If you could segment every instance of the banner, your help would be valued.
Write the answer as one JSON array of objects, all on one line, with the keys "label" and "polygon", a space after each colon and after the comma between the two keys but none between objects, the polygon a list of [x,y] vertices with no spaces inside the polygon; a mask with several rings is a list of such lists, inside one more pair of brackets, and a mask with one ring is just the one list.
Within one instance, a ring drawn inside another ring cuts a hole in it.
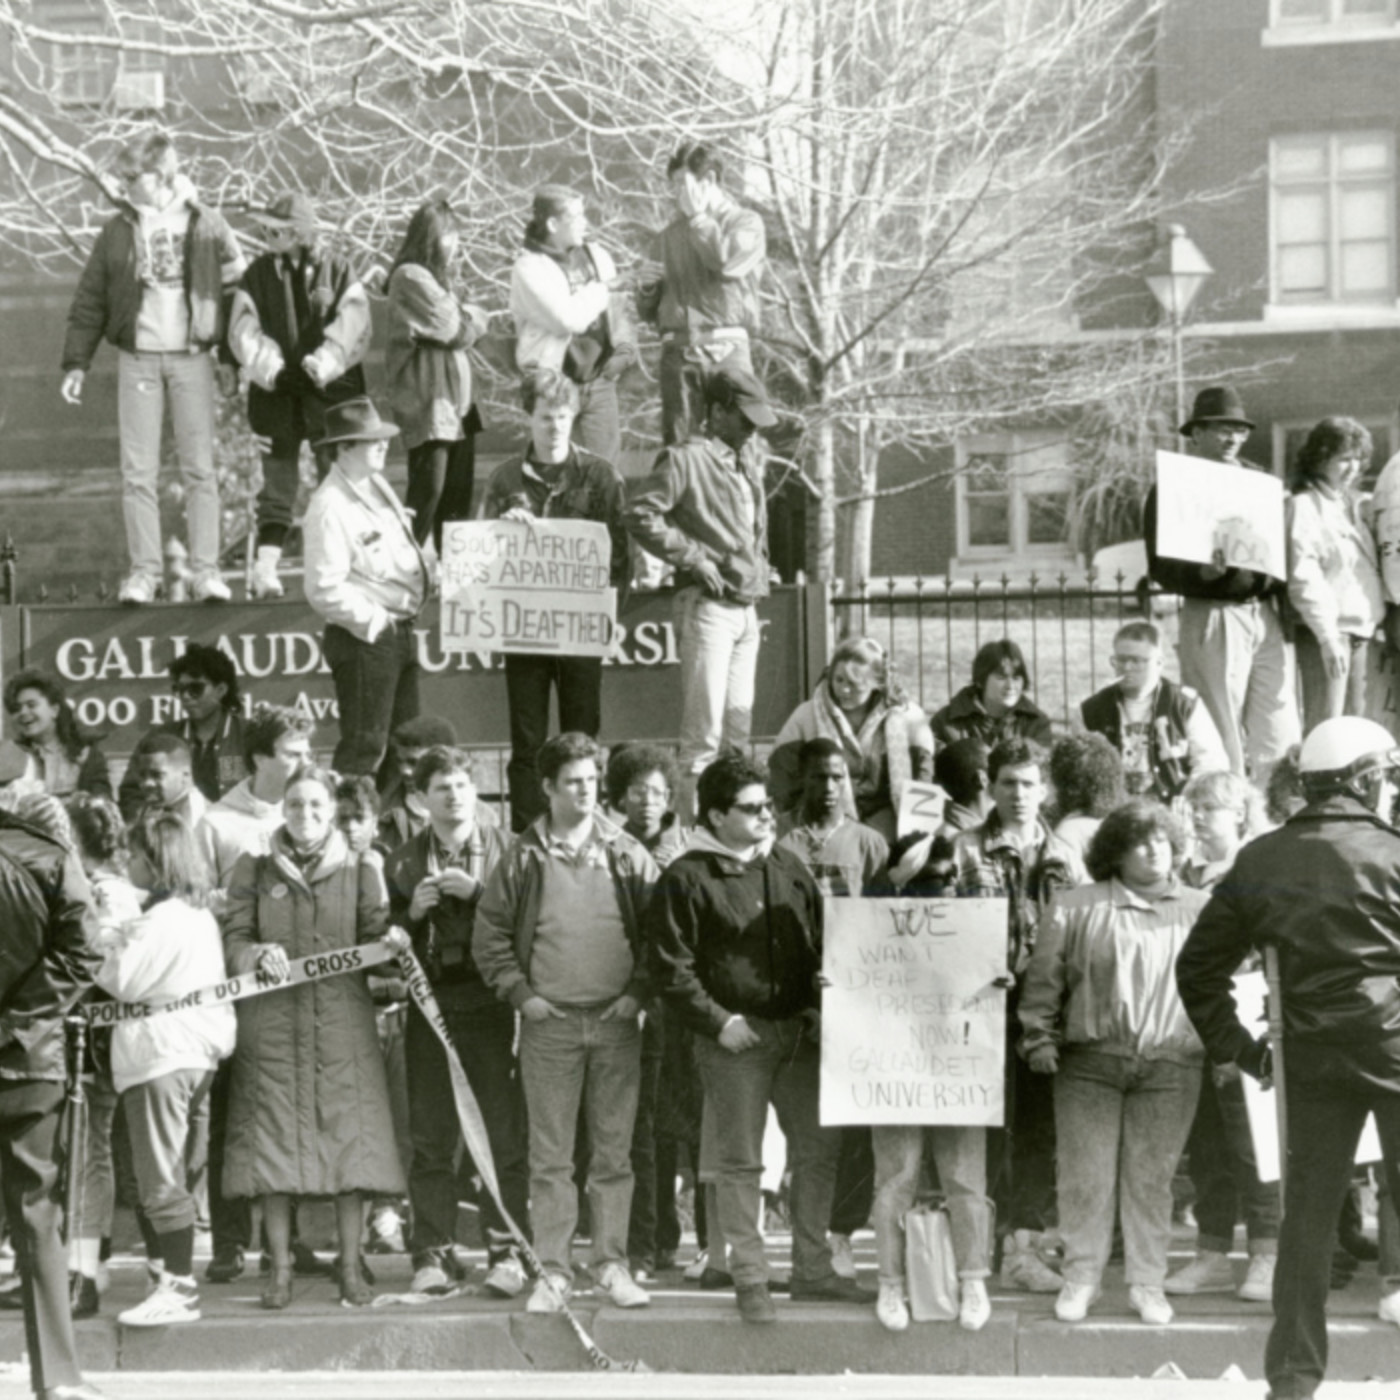
[{"label": "banner", "polygon": [[502,520],[450,522],[444,526],[442,554],[440,636],[442,650],[516,654],[606,657],[613,651],[617,608],[616,590],[610,585],[611,539],[605,524],[593,521],[542,519],[531,524]]},{"label": "banner", "polygon": [[1004,899],[828,898],[825,905],[821,1086],[821,1120],[824,1125],[936,1124],[1001,1126],[1004,1117],[1005,992],[993,982],[1006,974],[1007,907]]},{"label": "banner", "polygon": [[1279,579],[1286,578],[1283,484],[1267,472],[1160,450],[1156,455],[1157,513],[1157,552],[1161,557],[1203,564],[1218,563],[1265,573]]}]

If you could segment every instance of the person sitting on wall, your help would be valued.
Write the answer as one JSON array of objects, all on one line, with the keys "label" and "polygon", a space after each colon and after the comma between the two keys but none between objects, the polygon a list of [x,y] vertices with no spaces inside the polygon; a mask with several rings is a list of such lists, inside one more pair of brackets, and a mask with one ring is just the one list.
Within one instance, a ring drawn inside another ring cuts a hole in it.
[{"label": "person sitting on wall", "polygon": [[1005,638],[984,643],[974,658],[971,684],[962,688],[933,716],[932,731],[940,747],[962,737],[976,737],[991,749],[1004,740],[1020,737],[1047,748],[1053,741],[1052,721],[1028,698],[1031,680],[1023,653],[1015,642]]},{"label": "person sitting on wall", "polygon": [[78,791],[109,798],[113,795],[107,760],[95,736],[80,727],[62,684],[54,677],[36,670],[25,670],[13,675],[4,687],[5,712],[13,720],[17,741],[29,758],[29,778],[57,797],[66,798]]}]

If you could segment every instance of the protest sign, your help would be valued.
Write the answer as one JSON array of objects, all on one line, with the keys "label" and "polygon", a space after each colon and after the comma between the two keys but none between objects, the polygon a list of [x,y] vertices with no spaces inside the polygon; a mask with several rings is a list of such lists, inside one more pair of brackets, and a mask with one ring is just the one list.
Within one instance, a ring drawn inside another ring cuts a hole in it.
[{"label": "protest sign", "polygon": [[616,590],[610,586],[611,541],[606,525],[591,521],[543,519],[530,523],[500,520],[447,523],[443,531],[440,632],[443,651],[608,657],[613,649],[616,620]]},{"label": "protest sign", "polygon": [[1156,455],[1157,499],[1156,510],[1157,552],[1161,557],[1203,564],[1217,563],[1262,572],[1283,580],[1286,574],[1283,484],[1270,473],[1160,450]]},{"label": "protest sign", "polygon": [[905,785],[901,797],[897,819],[897,830],[899,837],[913,833],[936,834],[943,824],[943,816],[948,794],[939,786],[931,782],[911,781]]},{"label": "protest sign", "polygon": [[1003,899],[828,898],[825,907],[821,1088],[822,1124],[923,1124],[1002,1125],[1004,1109],[1005,992],[992,982],[1006,973],[1007,907]]}]

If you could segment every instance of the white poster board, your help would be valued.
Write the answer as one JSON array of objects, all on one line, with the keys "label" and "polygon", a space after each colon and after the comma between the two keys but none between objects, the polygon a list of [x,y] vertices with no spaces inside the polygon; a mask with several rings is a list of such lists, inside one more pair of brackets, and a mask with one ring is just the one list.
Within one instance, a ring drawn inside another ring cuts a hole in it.
[{"label": "white poster board", "polygon": [[941,1124],[1000,1126],[1004,1117],[1005,991],[992,983],[1006,973],[1007,907],[1005,899],[827,898],[825,907],[821,1088],[821,1120],[824,1125]]},{"label": "white poster board", "polygon": [[1262,572],[1279,579],[1286,578],[1286,560],[1283,483],[1267,472],[1160,450],[1156,455],[1156,550],[1161,557],[1203,564],[1217,563]]},{"label": "white poster board", "polygon": [[944,813],[947,802],[947,793],[935,783],[914,780],[907,783],[902,791],[897,818],[897,834],[902,837],[914,832],[936,834],[943,824]]},{"label": "white poster board", "polygon": [[605,524],[591,521],[542,519],[530,524],[502,520],[449,522],[443,527],[441,643],[443,651],[605,657],[611,654],[616,630],[616,590],[610,585],[611,539]]}]

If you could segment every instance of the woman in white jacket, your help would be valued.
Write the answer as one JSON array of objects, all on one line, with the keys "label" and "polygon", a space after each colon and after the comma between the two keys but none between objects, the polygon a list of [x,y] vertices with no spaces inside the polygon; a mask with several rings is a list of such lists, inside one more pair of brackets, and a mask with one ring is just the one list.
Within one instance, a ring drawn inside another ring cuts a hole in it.
[{"label": "woman in white jacket", "polygon": [[1370,646],[1384,620],[1384,596],[1376,543],[1368,524],[1362,520],[1353,486],[1372,451],[1371,436],[1360,423],[1346,417],[1328,417],[1315,425],[1299,454],[1286,507],[1288,558],[1288,597],[1298,623],[1294,636],[1303,700],[1304,735],[1323,720],[1344,715],[1364,716]]},{"label": "woman in white jacket", "polygon": [[[197,1320],[201,1316],[192,1265],[196,1211],[187,1183],[188,1152],[199,1117],[207,1112],[208,1095],[218,1063],[232,1053],[237,1028],[231,1004],[196,1007],[119,1022],[113,1033],[112,1072],[126,1118],[141,1205],[140,1218],[148,1252],[148,1267],[157,1283],[143,1303],[120,1314],[119,1321],[130,1326],[156,1326]],[[174,1000],[224,980],[225,968],[221,931],[209,908],[211,889],[206,866],[192,833],[174,814],[153,811],[130,831],[132,883],[150,895],[144,912],[124,927],[111,945],[97,983],[121,1002],[156,1003]]]}]

